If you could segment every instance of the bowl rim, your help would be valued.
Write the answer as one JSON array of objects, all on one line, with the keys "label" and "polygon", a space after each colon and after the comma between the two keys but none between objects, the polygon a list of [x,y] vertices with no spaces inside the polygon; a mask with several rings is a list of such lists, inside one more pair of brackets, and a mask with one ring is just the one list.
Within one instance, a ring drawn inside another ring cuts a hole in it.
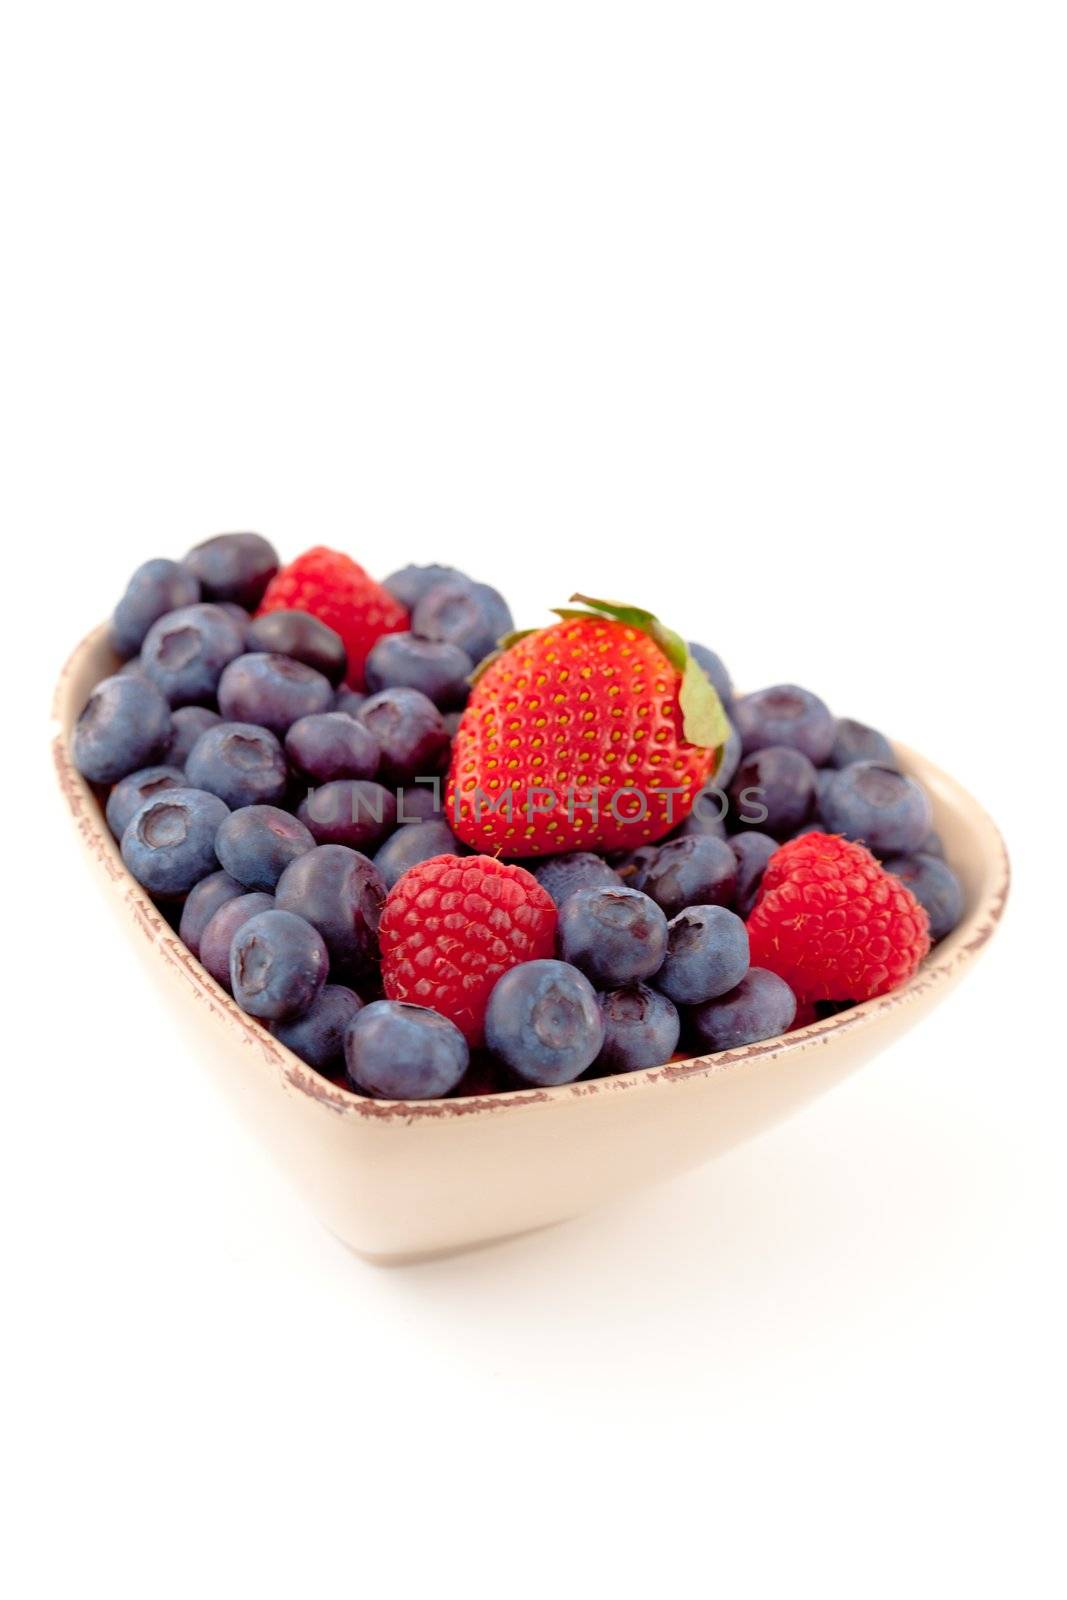
[{"label": "bowl rim", "polygon": [[106,641],[107,623],[92,630],[75,646],[59,674],[52,701],[52,749],[58,784],[83,843],[103,868],[114,896],[175,972],[249,1043],[258,1045],[263,1068],[280,1070],[285,1081],[295,1090],[335,1114],[388,1123],[479,1117],[617,1093],[663,1089],[697,1078],[735,1070],[756,1061],[770,1062],[795,1056],[835,1035],[866,1030],[886,1013],[908,1005],[951,980],[984,948],[1001,920],[1010,889],[1011,869],[1004,841],[987,811],[954,779],[902,742],[890,741],[906,770],[919,769],[925,781],[934,781],[965,814],[969,827],[979,835],[987,871],[975,905],[907,982],[897,990],[787,1034],[735,1049],[676,1060],[662,1066],[545,1088],[515,1088],[490,1094],[415,1101],[374,1099],[321,1076],[242,1010],[179,940],[169,923],[128,871],[91,785],[75,770],[69,749],[69,683],[84,658]]}]

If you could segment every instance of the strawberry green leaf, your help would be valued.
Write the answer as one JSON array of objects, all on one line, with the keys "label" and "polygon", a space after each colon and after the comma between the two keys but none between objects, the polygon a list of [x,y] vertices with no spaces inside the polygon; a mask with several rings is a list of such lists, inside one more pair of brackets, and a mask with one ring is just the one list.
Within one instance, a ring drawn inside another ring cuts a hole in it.
[{"label": "strawberry green leaf", "polygon": [[695,659],[686,652],[686,661],[679,693],[679,704],[682,712],[684,737],[692,744],[707,748],[718,748],[724,745],[729,735],[729,725],[719,695]]},{"label": "strawberry green leaf", "polygon": [[572,603],[576,602],[591,609],[605,613],[614,619],[637,627],[642,631],[647,631],[649,624],[657,621],[654,614],[646,610],[627,603],[610,600],[597,599],[577,593],[570,597]]}]

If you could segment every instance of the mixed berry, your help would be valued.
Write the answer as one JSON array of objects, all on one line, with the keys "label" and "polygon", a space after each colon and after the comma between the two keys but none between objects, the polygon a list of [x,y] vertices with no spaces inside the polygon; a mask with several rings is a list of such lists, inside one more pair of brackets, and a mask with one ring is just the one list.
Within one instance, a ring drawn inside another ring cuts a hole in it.
[{"label": "mixed berry", "polygon": [[720,656],[673,633],[646,610],[577,596],[550,626],[519,633],[499,592],[449,566],[407,566],[378,583],[349,556],[318,546],[284,567],[261,535],[225,534],[199,544],[183,561],[149,560],[134,573],[111,619],[117,670],[94,688],[71,736],[74,764],[97,790],[125,862],[211,976],[314,1070],[368,1095],[402,1099],[478,1094],[660,1067],[678,1055],[740,1049],[898,987],[962,918],[964,895],[935,831],[929,796],[899,767],[887,739],[793,684],[738,696]]}]

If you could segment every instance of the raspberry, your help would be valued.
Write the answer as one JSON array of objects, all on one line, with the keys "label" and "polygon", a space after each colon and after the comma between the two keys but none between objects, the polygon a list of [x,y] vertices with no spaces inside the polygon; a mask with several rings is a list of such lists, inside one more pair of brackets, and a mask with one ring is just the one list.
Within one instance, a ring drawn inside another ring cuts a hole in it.
[{"label": "raspberry", "polygon": [[928,916],[906,886],[886,872],[865,847],[834,835],[812,832],[787,843],[772,856],[764,874],[760,894],[748,921],[752,965],[773,970],[791,986],[801,1001],[836,1000],[862,1001],[891,991],[913,974],[930,948]]},{"label": "raspberry", "polygon": [[491,991],[504,972],[521,963],[554,955],[557,913],[551,897],[526,870],[490,857],[441,855],[415,865],[398,880],[387,897],[379,928],[384,992],[389,999],[430,1007],[450,1019],[473,1045],[481,1042],[485,1013]]},{"label": "raspberry", "polygon": [[364,662],[373,645],[381,636],[407,629],[409,615],[402,605],[348,556],[319,545],[303,553],[271,579],[256,615],[281,610],[300,610],[312,614],[341,636],[347,653],[347,683],[358,690],[364,687]]},{"label": "raspberry", "polygon": [[811,1001],[806,1000],[798,1003],[796,1014],[792,1025],[789,1031],[797,1031],[814,1023],[818,1018],[814,1005]]}]

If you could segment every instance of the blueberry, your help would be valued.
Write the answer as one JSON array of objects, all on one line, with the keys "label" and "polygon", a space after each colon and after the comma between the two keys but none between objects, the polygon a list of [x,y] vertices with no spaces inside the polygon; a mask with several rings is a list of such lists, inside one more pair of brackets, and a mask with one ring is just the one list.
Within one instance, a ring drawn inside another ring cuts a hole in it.
[{"label": "blueberry", "polygon": [[383,585],[409,612],[413,612],[419,600],[432,588],[442,583],[455,580],[470,582],[466,575],[451,567],[438,565],[409,565],[383,579]]},{"label": "blueberry", "polygon": [[285,798],[288,785],[288,771],[281,746],[275,736],[267,730],[248,723],[219,722],[202,733],[187,758],[185,770],[188,783],[216,794],[234,809],[253,804],[275,804]]},{"label": "blueberry", "polygon": [[816,767],[826,762],[833,747],[836,726],[834,718],[823,701],[810,692],[791,684],[770,687],[735,700],[732,715],[741,737],[744,755],[772,746],[786,746],[801,751]]},{"label": "blueberry", "polygon": [[[908,854],[912,856],[923,855],[931,856],[941,860],[945,860],[945,846],[940,836],[933,828],[925,837],[917,848],[912,849]],[[894,848],[890,848],[873,852],[884,865],[888,859],[902,853]]]},{"label": "blueberry", "polygon": [[680,1019],[674,1004],[666,996],[643,984],[635,984],[598,995],[604,1029],[604,1040],[595,1065],[598,1070],[619,1073],[657,1067],[669,1061],[677,1048],[680,1031]]},{"label": "blueberry", "polygon": [[111,784],[151,764],[165,751],[170,729],[170,712],[165,697],[155,685],[139,675],[129,674],[106,678],[93,690],[74,727],[71,738],[71,757],[79,772],[92,783]]},{"label": "blueberry", "polygon": [[567,897],[559,911],[558,936],[561,956],[601,988],[618,988],[654,975],[662,964],[667,948],[667,922],[663,910],[644,893],[619,885],[604,885],[580,889]]},{"label": "blueberry", "polygon": [[417,776],[428,776],[436,772],[449,745],[449,737],[440,712],[422,692],[408,688],[385,689],[370,697],[359,710],[358,719],[374,736],[381,750],[383,771],[396,782],[405,783]]},{"label": "blueberry", "polygon": [[398,808],[397,817],[398,825],[405,825],[428,820],[446,820],[440,782],[435,780],[429,783],[419,783],[404,787],[398,793]]},{"label": "blueberry", "polygon": [[228,992],[232,992],[230,958],[233,942],[238,932],[251,918],[274,908],[274,900],[270,894],[263,892],[243,892],[239,896],[228,899],[219,906],[209,920],[201,935],[198,954],[201,963],[213,978]]},{"label": "blueberry", "polygon": [[919,848],[932,827],[932,808],[926,792],[913,780],[890,767],[870,761],[854,763],[835,772],[821,799],[820,810],[828,831],[865,843],[875,854],[910,854]]},{"label": "blueberry", "polygon": [[310,832],[298,818],[274,806],[254,805],[233,811],[220,826],[216,839],[216,851],[220,865],[233,877],[250,889],[273,891],[282,872],[291,862],[315,847],[315,841]]},{"label": "blueberry", "polygon": [[358,712],[368,697],[365,693],[351,689],[342,684],[335,692],[332,710],[345,713],[355,718]]},{"label": "blueberry", "polygon": [[243,637],[236,623],[219,606],[199,604],[172,611],[151,626],[142,647],[141,658],[146,672],[159,687],[173,706],[209,703],[215,697],[224,668],[243,652]]},{"label": "blueberry", "polygon": [[396,798],[379,783],[363,780],[342,779],[330,782],[312,791],[299,805],[297,814],[319,844],[340,844],[359,850],[376,848],[396,826]]},{"label": "blueberry", "polygon": [[596,886],[619,885],[620,877],[601,856],[589,852],[574,852],[564,855],[546,858],[530,868],[534,876],[559,908],[568,897],[580,889]]},{"label": "blueberry", "polygon": [[728,842],[738,862],[738,874],[734,900],[734,904],[739,915],[745,918],[751,913],[760,889],[764,872],[769,860],[779,847],[778,841],[754,829],[748,829],[731,836]]},{"label": "blueberry", "polygon": [[475,664],[495,649],[499,640],[513,630],[514,624],[510,609],[497,591],[485,584],[457,577],[431,586],[415,605],[411,625],[412,632],[425,639],[450,642],[462,648]]},{"label": "blueberry", "polygon": [[303,663],[325,676],[333,686],[340,684],[347,672],[347,652],[343,641],[338,633],[310,613],[300,610],[275,610],[253,620],[245,633],[247,651],[282,655]]},{"label": "blueberry", "polygon": [[719,905],[701,905],[687,908],[672,919],[668,926],[668,945],[666,958],[655,980],[657,988],[678,1005],[695,1005],[724,994],[741,982],[749,968],[749,942],[746,926],[739,916]]},{"label": "blueberry", "polygon": [[372,965],[377,955],[377,933],[382,906],[386,895],[386,885],[372,862],[365,855],[341,845],[318,846],[286,867],[275,889],[276,906],[300,916],[317,928],[326,943],[335,975],[346,973],[361,977]]},{"label": "blueberry", "polygon": [[714,783],[707,784],[697,791],[689,813],[671,836],[675,838],[705,835],[721,839],[726,838],[725,816],[729,809],[728,797],[719,786],[717,778]]},{"label": "blueberry", "polygon": [[809,819],[814,805],[816,793],[816,771],[808,757],[794,748],[783,746],[770,746],[745,757],[741,762],[730,789],[732,809],[732,825],[737,828],[751,826],[779,838],[789,837]]},{"label": "blueberry", "polygon": [[191,705],[177,708],[172,714],[170,735],[166,752],[167,762],[178,767],[184,767],[190,753],[197,740],[206,729],[221,722],[218,713],[205,707]]},{"label": "blueberry", "polygon": [[154,895],[171,896],[186,893],[200,880],[216,870],[215,839],[219,826],[229,813],[224,801],[205,791],[190,787],[169,789],[143,803],[128,824],[122,836],[121,849],[124,862],[134,878]]},{"label": "blueberry", "polygon": [[124,778],[111,790],[106,807],[106,820],[113,835],[120,840],[132,817],[142,804],[161,790],[187,787],[185,773],[179,768],[167,765],[158,765],[143,769]]},{"label": "blueberry", "polygon": [[479,1098],[505,1090],[509,1086],[506,1080],[506,1073],[485,1050],[472,1053],[470,1065],[453,1092],[453,1097]]},{"label": "blueberry", "polygon": [[373,859],[387,887],[391,888],[403,874],[413,866],[439,855],[460,855],[464,850],[444,820],[431,820],[411,826],[400,827],[378,850]]},{"label": "blueberry", "polygon": [[872,760],[891,767],[896,767],[896,761],[888,740],[878,731],[854,719],[840,718],[836,720],[834,741],[828,758],[830,768],[842,768],[860,760]]},{"label": "blueberry", "polygon": [[185,557],[184,566],[199,579],[204,597],[209,600],[233,602],[250,612],[257,607],[270,580],[278,570],[278,556],[266,538],[254,533],[231,533],[214,536],[193,548]]},{"label": "blueberry", "polygon": [[195,576],[178,563],[167,559],[153,559],[144,563],[134,572],[112,618],[110,636],[113,648],[123,659],[137,655],[151,625],[168,612],[194,604],[201,599],[200,585]]},{"label": "blueberry", "polygon": [[279,1041],[319,1073],[330,1078],[340,1078],[344,1064],[344,1040],[347,1027],[363,1006],[359,998],[350,988],[327,983],[314,1003],[303,1015],[293,1020],[270,1023],[270,1031]]},{"label": "blueberry", "polygon": [[690,641],[688,647],[690,654],[701,668],[717,692],[724,706],[728,711],[733,699],[733,688],[730,676],[722,660],[715,652],[700,644]]},{"label": "blueberry", "polygon": [[332,707],[335,692],[323,673],[287,656],[251,651],[232,660],[222,673],[218,686],[218,704],[223,717],[234,721],[256,723],[283,737],[295,720],[308,715],[325,712]]},{"label": "blueberry", "polygon": [[251,1015],[269,1021],[284,1021],[300,1016],[311,1008],[324,986],[328,970],[327,950],[320,933],[307,922],[288,911],[273,909],[252,917],[238,930],[230,950],[230,972],[232,992],[239,1006]]},{"label": "blueberry", "polygon": [[730,721],[728,737],[723,747],[718,766],[712,780],[714,787],[721,791],[725,791],[734,777],[742,756],[742,743],[740,734],[734,724]]},{"label": "blueberry", "polygon": [[291,724],[285,736],[285,752],[295,772],[313,783],[325,783],[342,778],[373,778],[378,771],[381,755],[377,742],[369,730],[353,716],[334,710],[301,717]]},{"label": "blueberry", "polygon": [[815,809],[821,819],[823,799],[836,775],[836,769],[831,766],[816,770],[815,778]]},{"label": "blueberry", "polygon": [[885,869],[903,882],[927,912],[930,922],[930,936],[934,942],[939,941],[954,929],[962,917],[964,909],[963,889],[957,876],[945,862],[937,857],[921,854],[892,857],[885,861]]},{"label": "blueberry", "polygon": [[458,709],[444,713],[443,722],[450,740],[454,740],[458,731],[464,715],[463,710]]},{"label": "blueberry", "polygon": [[364,672],[368,689],[375,693],[385,688],[404,687],[420,690],[442,710],[464,706],[469,694],[468,680],[474,665],[466,651],[454,643],[421,639],[410,633],[392,633],[379,638],[367,656]]},{"label": "blueberry", "polygon": [[659,846],[654,844],[646,844],[629,851],[612,857],[613,868],[618,876],[627,886],[643,890],[643,877],[658,853]]},{"label": "blueberry", "polygon": [[189,893],[182,908],[179,930],[180,939],[194,955],[199,955],[200,944],[204,931],[217,910],[227,902],[245,895],[245,887],[221,869],[200,880]]},{"label": "blueberry", "polygon": [[[238,628],[243,640],[247,640],[248,633],[251,626],[252,620],[247,610],[235,602],[223,601],[213,601],[212,604],[229,616]],[[246,642],[245,649],[250,648]]]},{"label": "blueberry", "polygon": [[712,1053],[737,1048],[786,1033],[796,1017],[796,999],[791,989],[781,978],[765,969],[753,967],[736,988],[721,997],[708,1001],[689,1012],[688,1020],[700,1048]]},{"label": "blueberry", "polygon": [[352,1019],[345,1032],[344,1047],[348,1075],[357,1087],[376,1097],[401,1100],[437,1098],[450,1093],[465,1075],[469,1062],[469,1050],[463,1035],[451,1020],[428,1008],[381,999],[366,1006]]},{"label": "blueberry", "polygon": [[498,980],[490,995],[485,1024],[486,1042],[493,1055],[520,1078],[530,1084],[549,1086],[571,1083],[597,1059],[604,1040],[604,1023],[594,988],[578,969],[562,961],[542,959],[515,965]]},{"label": "blueberry", "polygon": [[733,899],[737,875],[737,863],[731,848],[725,841],[706,835],[700,835],[671,840],[660,846],[651,862],[640,877],[640,887],[671,917],[690,905],[726,905]]}]

